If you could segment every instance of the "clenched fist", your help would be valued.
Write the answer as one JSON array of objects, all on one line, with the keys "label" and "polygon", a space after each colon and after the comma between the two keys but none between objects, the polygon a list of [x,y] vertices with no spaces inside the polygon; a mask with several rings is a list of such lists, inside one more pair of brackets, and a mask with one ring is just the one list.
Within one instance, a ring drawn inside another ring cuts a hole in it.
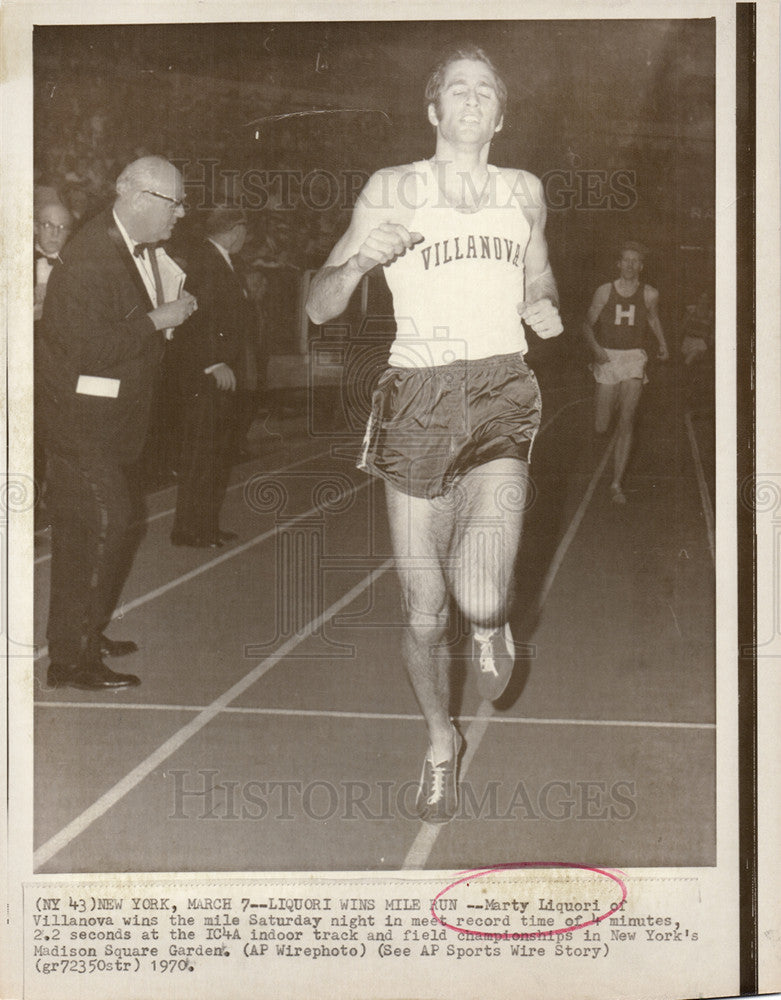
[{"label": "clenched fist", "polygon": [[409,249],[424,239],[423,235],[417,232],[409,232],[403,225],[395,223],[384,223],[371,231],[355,255],[356,265],[360,271],[367,272],[377,265],[390,263]]},{"label": "clenched fist", "polygon": [[557,308],[547,297],[531,303],[522,302],[517,306],[520,317],[540,338],[545,339],[557,336],[563,332],[563,325]]}]

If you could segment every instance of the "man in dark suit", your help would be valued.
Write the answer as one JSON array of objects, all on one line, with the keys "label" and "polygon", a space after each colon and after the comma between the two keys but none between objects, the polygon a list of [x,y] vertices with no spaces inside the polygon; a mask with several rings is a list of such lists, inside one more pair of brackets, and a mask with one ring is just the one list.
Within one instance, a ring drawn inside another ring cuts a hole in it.
[{"label": "man in dark suit", "polygon": [[184,274],[156,243],[169,238],[177,219],[184,214],[182,177],[172,164],[159,157],[145,157],[128,165],[117,180],[115,206],[86,223],[65,247],[49,278],[36,361],[47,458],[47,502],[53,527],[48,637],[50,661],[47,678],[50,686],[106,690],[140,683],[137,676],[111,671],[101,658],[135,652],[136,643],[111,640],[104,635],[120,593],[130,536],[131,500],[128,471],[141,452],[165,340],[198,307],[194,296],[182,292]]},{"label": "man in dark suit", "polygon": [[205,237],[186,259],[187,287],[197,295],[199,309],[183,327],[173,347],[173,364],[177,375],[182,409],[182,443],[176,515],[171,536],[172,543],[177,546],[216,547],[236,538],[235,533],[219,529],[219,513],[224,498],[232,455],[235,449],[238,419],[237,394],[241,391],[246,368],[244,357],[247,342],[254,334],[256,322],[253,306],[234,267],[232,256],[241,250],[247,236],[247,219],[242,209],[218,207],[209,212],[204,224]]},{"label": "man in dark suit", "polygon": [[34,321],[40,320],[49,276],[53,267],[71,232],[73,225],[73,218],[67,208],[54,198],[36,201],[34,212],[34,279],[35,283],[34,296]]}]

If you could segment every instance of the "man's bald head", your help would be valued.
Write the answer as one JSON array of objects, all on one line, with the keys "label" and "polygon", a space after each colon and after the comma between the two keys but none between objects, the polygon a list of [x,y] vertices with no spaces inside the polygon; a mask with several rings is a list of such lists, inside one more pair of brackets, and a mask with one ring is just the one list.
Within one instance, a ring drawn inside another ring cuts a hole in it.
[{"label": "man's bald head", "polygon": [[184,195],[183,179],[180,172],[165,158],[154,156],[145,156],[127,165],[119,176],[116,183],[117,197],[114,207],[115,212],[132,239],[138,242],[155,242],[168,239],[178,218],[184,215],[183,199]]},{"label": "man's bald head", "polygon": [[145,156],[127,165],[120,174],[116,182],[116,189],[119,197],[126,197],[137,191],[141,191],[147,188],[155,189],[158,185],[163,186],[168,180],[169,184],[178,172],[174,166],[166,159],[156,156]]}]

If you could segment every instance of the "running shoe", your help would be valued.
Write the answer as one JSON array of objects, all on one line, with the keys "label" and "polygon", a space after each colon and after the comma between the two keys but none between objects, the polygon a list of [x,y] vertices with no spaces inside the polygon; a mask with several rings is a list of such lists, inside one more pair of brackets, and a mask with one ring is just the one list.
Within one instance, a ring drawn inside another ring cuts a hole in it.
[{"label": "running shoe", "polygon": [[463,740],[453,726],[453,749],[451,757],[439,763],[433,761],[430,748],[424,760],[416,802],[416,810],[420,819],[427,823],[440,824],[450,821],[458,810],[458,763],[463,747]]},{"label": "running shoe", "polygon": [[515,647],[508,622],[504,626],[488,632],[473,631],[473,647],[472,664],[476,675],[478,691],[483,699],[493,701],[500,697],[506,688],[512,674],[515,658]]}]

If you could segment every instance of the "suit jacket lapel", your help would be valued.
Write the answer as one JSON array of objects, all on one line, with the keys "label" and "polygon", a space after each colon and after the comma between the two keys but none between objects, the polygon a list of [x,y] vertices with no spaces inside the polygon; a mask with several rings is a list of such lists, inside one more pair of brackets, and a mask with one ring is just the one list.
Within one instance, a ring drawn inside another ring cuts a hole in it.
[{"label": "suit jacket lapel", "polygon": [[215,258],[219,258],[219,265],[229,276],[228,280],[232,282],[236,289],[240,291],[245,298],[244,285],[239,271],[239,267],[236,260],[232,258],[230,266],[211,240],[206,240]]},{"label": "suit jacket lapel", "polygon": [[154,308],[154,304],[152,300],[131,254],[128,249],[126,244],[114,221],[113,214],[109,213],[108,217],[107,234],[116,247],[123,263],[137,291],[149,305],[150,310]]},{"label": "suit jacket lapel", "polygon": [[217,248],[211,240],[207,240],[208,247],[213,256],[213,260],[218,261],[218,265],[223,271],[228,273],[235,281],[235,272],[234,267],[228,264],[223,255]]}]

